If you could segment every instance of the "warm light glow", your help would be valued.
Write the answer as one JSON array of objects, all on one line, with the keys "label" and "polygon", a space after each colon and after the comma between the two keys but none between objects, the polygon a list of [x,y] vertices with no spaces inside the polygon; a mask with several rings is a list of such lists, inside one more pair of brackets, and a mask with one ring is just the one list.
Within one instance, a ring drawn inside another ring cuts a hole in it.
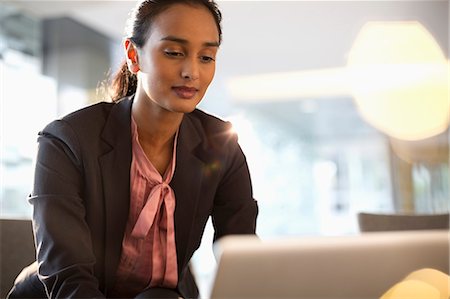
[{"label": "warm light glow", "polygon": [[397,284],[384,294],[380,299],[402,299],[406,298],[411,299],[425,299],[423,298],[432,299],[441,299],[440,293],[437,289],[430,285],[426,283],[421,281],[411,280],[406,280],[408,281],[403,281]]},{"label": "warm light glow", "polygon": [[258,74],[256,75],[235,77],[228,81],[228,88],[232,98],[239,101],[252,102],[287,100],[297,100],[303,98],[332,97],[349,95],[349,89],[348,84],[345,74],[341,68],[336,68],[332,69],[326,69],[299,71]]},{"label": "warm light glow", "polygon": [[425,268],[413,272],[410,274],[400,282],[391,287],[380,299],[399,299],[403,298],[414,299],[420,299],[424,298],[431,299],[433,298],[438,299],[448,299],[450,294],[450,277],[445,273],[435,269]]},{"label": "warm light glow", "polygon": [[413,272],[407,276],[404,280],[419,280],[424,282],[432,286],[437,289],[440,293],[442,298],[446,298],[446,299],[450,298],[450,276],[445,273],[435,269],[429,268],[425,268]]},{"label": "warm light glow", "polygon": [[369,22],[360,31],[350,52],[346,68],[337,68],[271,73],[235,77],[228,81],[227,86],[231,96],[235,101],[253,102],[297,100],[303,99],[330,98],[353,96],[364,119],[376,128],[390,136],[403,140],[419,140],[431,137],[443,132],[448,128],[450,106],[448,84],[449,80],[448,61],[432,35],[418,22]]},{"label": "warm light glow", "polygon": [[450,105],[448,95],[448,67],[447,60],[439,46],[430,33],[419,22],[369,22],[362,29],[357,37],[349,55],[348,64],[348,72],[353,95],[357,103],[362,116],[372,125],[390,136],[404,140],[421,140],[441,133],[448,128]]}]

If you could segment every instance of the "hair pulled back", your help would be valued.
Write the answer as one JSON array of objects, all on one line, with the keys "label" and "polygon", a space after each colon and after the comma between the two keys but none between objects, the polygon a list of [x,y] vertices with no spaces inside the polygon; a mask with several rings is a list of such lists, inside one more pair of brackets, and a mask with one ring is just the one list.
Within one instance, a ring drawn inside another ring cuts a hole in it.
[{"label": "hair pulled back", "polygon": [[[222,38],[221,22],[222,16],[217,4],[212,0],[145,0],[140,2],[139,2],[130,15],[130,17],[127,22],[126,33],[126,37],[130,39],[137,47],[143,47],[150,34],[153,22],[158,15],[170,7],[175,4],[185,4],[195,6],[202,6],[207,8],[211,13],[216,23],[219,34],[219,43],[221,42]],[[110,88],[112,101],[117,101],[123,97],[131,95],[136,92],[137,82],[137,76],[129,71],[126,61],[124,60],[116,74],[113,77]]]}]

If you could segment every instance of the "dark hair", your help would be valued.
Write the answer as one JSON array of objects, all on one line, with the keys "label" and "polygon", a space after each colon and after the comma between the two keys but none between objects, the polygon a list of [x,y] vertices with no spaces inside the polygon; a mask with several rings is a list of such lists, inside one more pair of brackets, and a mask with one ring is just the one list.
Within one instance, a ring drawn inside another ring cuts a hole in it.
[{"label": "dark hair", "polygon": [[[222,38],[221,22],[222,16],[217,4],[212,0],[145,0],[140,2],[131,13],[130,17],[127,22],[126,35],[137,47],[143,47],[151,31],[152,24],[157,16],[174,4],[183,4],[206,7],[212,14],[216,23],[219,34],[219,43],[221,42]],[[111,92],[111,97],[113,101],[117,101],[123,97],[131,95],[135,93],[137,85],[137,77],[129,71],[126,61],[123,61],[119,69],[112,80],[110,88]]]}]

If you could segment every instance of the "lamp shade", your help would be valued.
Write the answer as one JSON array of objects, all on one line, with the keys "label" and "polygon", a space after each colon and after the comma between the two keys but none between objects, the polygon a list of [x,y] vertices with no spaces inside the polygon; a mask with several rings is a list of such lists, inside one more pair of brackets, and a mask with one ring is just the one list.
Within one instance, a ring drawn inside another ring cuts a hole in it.
[{"label": "lamp shade", "polygon": [[349,53],[347,66],[352,94],[363,118],[376,128],[390,136],[403,140],[420,140],[439,134],[446,130],[449,124],[449,118],[450,104],[448,94],[448,63],[446,58],[438,44],[431,34],[418,22],[369,22],[365,24],[359,33]]}]

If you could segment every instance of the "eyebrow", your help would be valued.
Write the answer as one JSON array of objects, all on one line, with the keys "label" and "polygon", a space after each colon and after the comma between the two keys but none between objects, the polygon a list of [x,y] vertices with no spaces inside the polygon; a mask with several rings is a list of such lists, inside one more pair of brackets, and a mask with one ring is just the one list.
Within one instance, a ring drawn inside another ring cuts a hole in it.
[{"label": "eyebrow", "polygon": [[[166,36],[161,39],[161,41],[170,41],[178,43],[185,45],[189,43],[189,41],[185,39],[180,38],[175,36]],[[204,41],[203,46],[208,47],[219,47],[219,43],[217,42],[205,42]]]}]

